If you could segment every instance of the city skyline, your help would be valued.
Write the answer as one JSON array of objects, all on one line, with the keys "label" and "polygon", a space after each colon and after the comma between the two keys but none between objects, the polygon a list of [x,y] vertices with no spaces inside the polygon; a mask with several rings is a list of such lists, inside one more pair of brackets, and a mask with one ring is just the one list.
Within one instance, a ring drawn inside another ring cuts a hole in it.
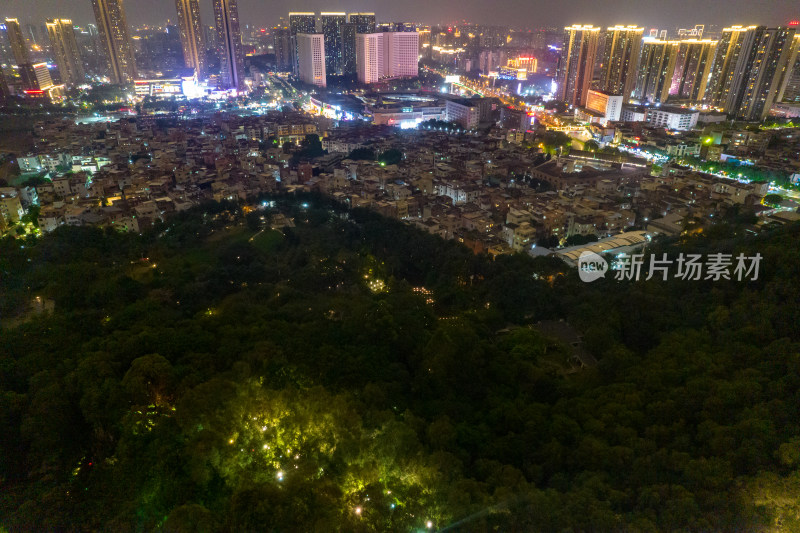
[{"label": "city skyline", "polygon": [[[357,1],[344,4],[327,0],[313,0],[299,4],[291,2],[276,2],[267,7],[257,0],[240,0],[239,8],[242,19],[253,25],[270,26],[291,11],[315,11],[375,12],[379,21],[411,20],[428,24],[447,24],[465,20],[474,23],[509,25],[514,28],[557,27],[576,23],[600,25],[631,24],[669,29],[704,24],[726,26],[734,24],[775,26],[784,25],[800,17],[800,9],[792,0],[773,0],[756,4],[740,0],[727,3],[723,11],[684,0],[668,5],[652,2],[638,3],[632,13],[629,5],[620,1],[605,4],[602,12],[598,12],[589,0],[577,0],[559,11],[545,10],[546,5],[537,6],[518,0],[505,0],[498,4],[430,3],[414,0],[398,4]],[[17,17],[22,22],[43,21],[47,18],[71,18],[79,25],[93,22],[90,0],[39,0],[33,3],[22,0],[7,0],[0,12],[0,17]],[[126,1],[126,11],[131,25],[177,23],[174,3],[157,0]],[[206,21],[212,21],[212,1],[201,2],[202,17]]]}]

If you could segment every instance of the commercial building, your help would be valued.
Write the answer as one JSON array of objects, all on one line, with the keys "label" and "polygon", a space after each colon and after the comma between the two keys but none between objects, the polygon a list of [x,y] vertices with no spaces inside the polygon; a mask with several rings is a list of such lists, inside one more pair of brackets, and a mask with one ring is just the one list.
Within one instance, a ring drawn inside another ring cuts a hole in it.
[{"label": "commercial building", "polygon": [[717,41],[710,40],[687,39],[678,42],[675,63],[669,93],[669,98],[693,103],[699,102],[704,96],[708,79],[713,64]]},{"label": "commercial building", "polygon": [[299,33],[296,37],[298,45],[298,62],[299,76],[302,81],[308,84],[326,88],[326,72],[325,57],[324,34],[315,34]]},{"label": "commercial building", "polygon": [[137,73],[135,60],[130,38],[123,4],[123,0],[92,0],[100,41],[108,61],[108,71],[111,82],[117,84],[123,84],[131,82],[136,79]]},{"label": "commercial building", "polygon": [[51,45],[52,51],[56,61],[62,83],[70,87],[85,82],[85,72],[75,36],[73,25],[71,19],[48,19],[46,25]]},{"label": "commercial building", "polygon": [[203,79],[206,74],[205,44],[203,36],[203,28],[201,18],[199,0],[176,0],[176,4],[181,42],[186,67],[195,69],[198,78]]},{"label": "commercial building", "polygon": [[448,121],[457,123],[467,130],[477,128],[480,122],[481,111],[477,102],[469,99],[459,99],[455,100],[447,100],[445,112]]},{"label": "commercial building", "polygon": [[644,28],[635,26],[623,26],[617,25],[606,29],[600,85],[601,90],[608,93],[622,95],[625,100],[629,99],[635,86],[637,69],[640,56],[642,37]]},{"label": "commercial building", "polygon": [[24,86],[28,89],[36,89],[45,91],[54,85],[53,81],[48,69],[47,63],[42,63],[32,64],[28,63],[20,66],[20,73],[22,77]]},{"label": "commercial building", "polygon": [[220,61],[220,87],[224,89],[235,89],[240,91],[244,89],[244,78],[243,55],[237,0],[215,0],[213,4],[216,24],[217,44]]},{"label": "commercial building", "polygon": [[401,128],[415,128],[421,123],[433,120],[446,120],[446,105],[439,101],[433,102],[410,102],[399,104],[387,104],[370,106],[366,109],[372,116],[373,124],[378,125],[382,125],[397,126]]},{"label": "commercial building", "polygon": [[579,109],[576,113],[577,116],[583,114],[582,118],[588,122],[597,122],[604,125],[608,122],[613,121],[620,121],[624,97],[619,94],[613,94],[602,91],[592,90],[587,91],[587,97],[585,109]]},{"label": "commercial building", "polygon": [[341,26],[346,23],[347,19],[345,12],[338,13],[324,12],[320,15],[322,33],[324,37],[325,59],[326,72],[332,74],[341,74],[342,70],[342,43]]},{"label": "commercial building", "polygon": [[677,41],[667,41],[647,38],[643,40],[635,89],[632,97],[639,102],[659,103],[666,102],[668,98],[677,57],[678,45]]},{"label": "commercial building", "polygon": [[655,127],[663,127],[670,130],[685,131],[694,128],[697,124],[699,114],[699,110],[695,110],[671,106],[647,107],[645,121]]},{"label": "commercial building", "polygon": [[565,29],[563,52],[557,78],[558,82],[558,99],[575,106],[585,106],[586,97],[593,75],[597,51],[600,28],[588,25],[573,25]]}]

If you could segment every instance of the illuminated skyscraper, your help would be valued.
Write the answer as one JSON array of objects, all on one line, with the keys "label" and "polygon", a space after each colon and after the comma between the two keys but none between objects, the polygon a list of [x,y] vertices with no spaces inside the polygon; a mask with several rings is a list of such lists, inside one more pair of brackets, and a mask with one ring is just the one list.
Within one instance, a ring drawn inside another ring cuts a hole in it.
[{"label": "illuminated skyscraper", "polygon": [[236,0],[214,0],[214,9],[216,25],[218,50],[220,59],[220,80],[222,88],[244,89],[243,68],[243,55],[238,10]]},{"label": "illuminated skyscraper", "polygon": [[761,27],[757,30],[757,40],[754,44],[755,51],[752,62],[747,67],[741,102],[736,109],[729,109],[728,113],[742,120],[755,121],[761,121],[766,117],[772,104],[776,102],[778,94],[785,76],[791,71],[789,61],[793,54],[793,41],[795,34],[795,28],[785,27],[765,28]]},{"label": "illuminated skyscraper", "polygon": [[199,0],[176,0],[179,28],[184,58],[185,65],[190,68],[194,68],[200,80],[206,76],[205,45],[200,11]]},{"label": "illuminated skyscraper", "polygon": [[558,99],[566,102],[571,105],[581,106],[585,105],[587,93],[592,79],[598,44],[599,33],[600,27],[573,25],[565,29],[563,53],[558,74]]},{"label": "illuminated skyscraper", "polygon": [[341,25],[346,23],[346,13],[332,13],[324,12],[320,14],[322,32],[324,37],[324,42],[326,57],[326,72],[332,74],[340,74],[342,60],[341,56],[342,50]]},{"label": "illuminated skyscraper", "polygon": [[632,97],[640,102],[661,103],[667,100],[671,86],[677,56],[678,42],[647,38],[643,40],[635,89]]},{"label": "illuminated skyscraper", "polygon": [[299,72],[298,53],[298,46],[297,35],[300,33],[311,34],[316,32],[316,17],[314,12],[293,12],[289,14],[289,27],[293,43],[292,48],[293,54],[292,58],[293,72],[297,74]]},{"label": "illuminated skyscraper", "polygon": [[704,98],[706,104],[726,110],[736,108],[741,100],[741,89],[744,81],[746,65],[751,64],[756,38],[756,26],[733,26],[724,29],[716,51]]},{"label": "illuminated skyscraper", "polygon": [[678,42],[678,47],[669,95],[672,98],[693,103],[699,102],[703,98],[716,51],[717,41],[709,40],[687,39]]},{"label": "illuminated skyscraper", "polygon": [[600,83],[600,88],[603,92],[622,95],[625,102],[630,97],[636,83],[636,71],[639,59],[642,37],[644,29],[642,27],[618,25],[607,29],[603,54],[603,59]]},{"label": "illuminated skyscraper", "polygon": [[768,28],[763,26],[735,26],[725,29],[718,45],[714,63],[705,96],[706,103],[723,109],[729,116],[744,120],[763,120],[773,103],[777,102],[791,77],[792,58],[796,56],[794,52],[796,29],[791,27]]},{"label": "illuminated skyscraper", "polygon": [[296,36],[298,44],[299,77],[305,83],[322,87],[326,87],[326,72],[324,38],[323,34],[310,34],[300,33]]},{"label": "illuminated skyscraper", "polygon": [[275,27],[272,32],[273,38],[273,45],[276,57],[276,64],[279,71],[292,71],[293,45],[290,29],[286,27]]},{"label": "illuminated skyscraper", "polygon": [[340,24],[341,48],[341,72],[344,74],[352,74],[357,72],[356,59],[356,45],[357,25],[353,23]]},{"label": "illuminated skyscraper", "polygon": [[795,34],[793,49],[793,54],[789,61],[786,73],[778,95],[778,101],[796,103],[800,103],[800,34]]},{"label": "illuminated skyscraper", "polygon": [[348,16],[348,22],[356,25],[356,33],[365,34],[374,33],[376,26],[376,18],[374,13],[350,13]]},{"label": "illuminated skyscraper", "polygon": [[130,39],[122,0],[92,0],[99,34],[99,38],[108,60],[109,68],[109,77],[114,84],[125,84],[133,81],[137,78],[135,59]]},{"label": "illuminated skyscraper", "polygon": [[7,35],[14,61],[19,66],[30,63],[30,59],[25,39],[22,32],[18,19],[12,18],[6,18],[5,23]]},{"label": "illuminated skyscraper", "polygon": [[76,39],[73,25],[71,19],[48,19],[46,25],[52,50],[60,75],[62,84],[69,86],[79,85],[84,82],[85,76],[83,62],[81,58]]}]

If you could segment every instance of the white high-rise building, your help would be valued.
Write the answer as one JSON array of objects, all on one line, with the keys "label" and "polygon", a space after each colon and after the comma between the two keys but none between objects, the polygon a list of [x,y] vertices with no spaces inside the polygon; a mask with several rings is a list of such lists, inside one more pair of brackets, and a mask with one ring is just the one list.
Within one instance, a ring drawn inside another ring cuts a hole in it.
[{"label": "white high-rise building", "polygon": [[389,77],[418,77],[419,49],[419,32],[388,32],[384,34],[383,42],[384,46],[384,63],[385,75]]},{"label": "white high-rise building", "polygon": [[303,82],[321,87],[326,87],[326,74],[325,59],[324,38],[324,34],[318,34],[298,33],[297,37],[299,72],[300,78]]},{"label": "white high-rise building", "polygon": [[369,33],[367,34],[357,34],[356,39],[356,62],[358,79],[360,83],[368,84],[377,83],[383,75],[384,67],[383,41],[384,33]]},{"label": "white high-rise building", "polygon": [[359,82],[367,84],[376,83],[382,78],[407,77],[418,77],[419,45],[419,32],[383,32],[379,33],[358,34],[356,42],[356,62]]}]

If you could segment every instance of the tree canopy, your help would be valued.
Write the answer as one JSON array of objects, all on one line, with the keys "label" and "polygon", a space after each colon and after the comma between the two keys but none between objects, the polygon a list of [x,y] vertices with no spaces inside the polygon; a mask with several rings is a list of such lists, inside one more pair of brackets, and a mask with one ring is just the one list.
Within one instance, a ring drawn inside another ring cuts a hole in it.
[{"label": "tree canopy", "polygon": [[[558,260],[514,255],[492,259],[403,224],[314,195],[271,197],[296,226],[280,232],[250,226],[238,204],[212,203],[177,215],[142,235],[68,226],[34,242],[0,241],[0,334],[0,526],[10,530],[321,531],[405,531],[448,528],[452,531],[725,531],[790,530],[797,525],[800,427],[799,253],[800,225],[777,228],[759,236],[719,231],[652,245],[647,253],[761,253],[763,266],[757,281],[601,280],[588,285]],[[583,345],[600,363],[586,369],[574,364],[573,345],[536,324],[563,319],[583,334]],[[31,300],[52,301],[53,312],[37,312]]]}]

